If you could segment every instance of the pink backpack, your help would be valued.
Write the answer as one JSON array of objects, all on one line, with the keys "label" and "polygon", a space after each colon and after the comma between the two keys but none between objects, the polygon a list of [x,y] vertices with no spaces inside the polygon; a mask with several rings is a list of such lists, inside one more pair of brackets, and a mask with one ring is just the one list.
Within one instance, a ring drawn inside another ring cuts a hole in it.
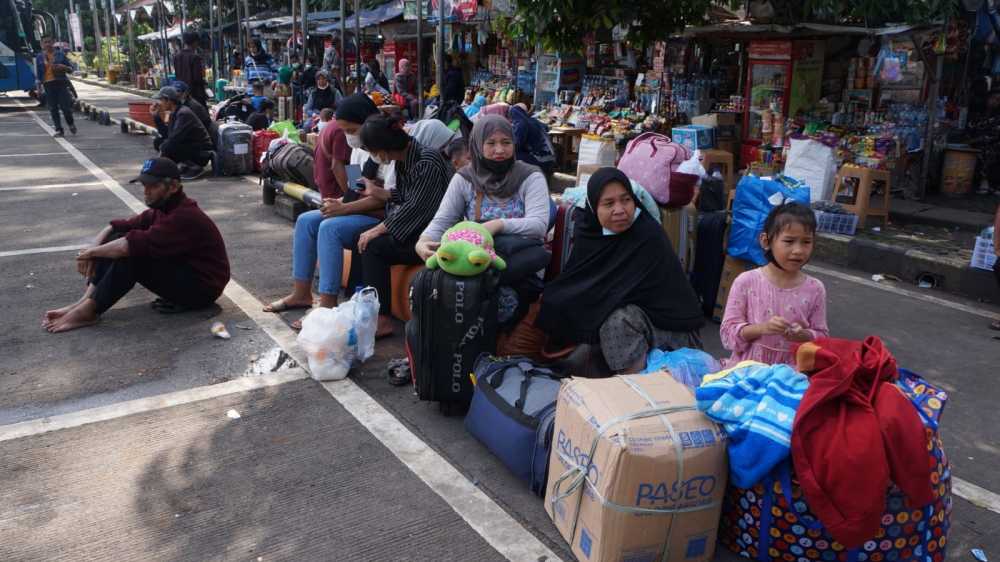
[{"label": "pink backpack", "polygon": [[648,132],[640,135],[629,142],[618,164],[618,168],[626,174],[629,178],[643,186],[661,206],[678,207],[686,205],[692,200],[697,176],[675,172],[679,165],[691,157],[692,153],[687,147],[673,142],[665,135]]}]

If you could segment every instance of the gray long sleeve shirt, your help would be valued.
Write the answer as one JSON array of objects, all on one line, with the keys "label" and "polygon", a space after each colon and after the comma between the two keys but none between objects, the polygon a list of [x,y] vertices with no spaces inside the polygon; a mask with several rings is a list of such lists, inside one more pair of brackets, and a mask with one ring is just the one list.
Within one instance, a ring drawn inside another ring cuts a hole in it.
[{"label": "gray long sleeve shirt", "polygon": [[[483,197],[484,221],[499,217],[491,215],[489,209],[504,216],[500,217],[503,223],[502,234],[514,234],[544,240],[548,228],[550,201],[547,183],[543,174],[537,172],[530,175],[510,199],[497,199],[487,196]],[[420,237],[439,241],[444,231],[463,220],[475,220],[476,195],[472,184],[462,176],[456,173],[453,177],[434,217]]]}]

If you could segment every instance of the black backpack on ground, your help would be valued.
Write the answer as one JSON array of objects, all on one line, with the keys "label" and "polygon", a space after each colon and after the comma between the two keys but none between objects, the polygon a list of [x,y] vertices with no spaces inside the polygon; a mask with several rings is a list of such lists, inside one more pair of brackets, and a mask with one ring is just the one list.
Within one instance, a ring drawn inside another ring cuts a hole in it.
[{"label": "black backpack on ground", "polygon": [[692,286],[701,299],[703,312],[707,316],[712,316],[716,302],[725,258],[724,244],[727,227],[727,212],[723,211],[701,213],[698,218],[697,237],[694,265],[691,276]]},{"label": "black backpack on ground", "polygon": [[293,142],[289,142],[277,148],[273,153],[268,153],[262,164],[262,175],[283,181],[296,183],[312,189],[316,189],[314,177],[314,155],[312,150],[307,146]]},{"label": "black backpack on ground", "polygon": [[474,277],[457,277],[439,269],[425,269],[417,274],[412,283],[410,291],[411,319],[406,323],[405,342],[415,389],[419,399],[439,402],[442,412],[448,415],[463,413],[468,409],[473,393],[473,385],[469,376],[480,354],[495,352],[497,336],[497,291],[498,277],[493,269]]}]

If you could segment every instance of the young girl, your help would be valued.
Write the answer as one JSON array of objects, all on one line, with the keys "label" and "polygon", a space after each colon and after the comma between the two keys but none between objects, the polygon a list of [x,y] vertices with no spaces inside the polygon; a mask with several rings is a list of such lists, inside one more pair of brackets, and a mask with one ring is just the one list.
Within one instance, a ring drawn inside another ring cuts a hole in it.
[{"label": "young girl", "polygon": [[722,344],[733,353],[725,365],[730,366],[745,360],[753,360],[768,364],[794,364],[794,356],[790,349],[795,343],[809,341],[829,335],[826,317],[826,293],[822,282],[802,272],[801,268],[810,260],[817,223],[810,207],[795,203],[785,203],[773,209],[766,221],[760,242],[769,261],[768,265],[740,274],[731,288],[721,328]]}]

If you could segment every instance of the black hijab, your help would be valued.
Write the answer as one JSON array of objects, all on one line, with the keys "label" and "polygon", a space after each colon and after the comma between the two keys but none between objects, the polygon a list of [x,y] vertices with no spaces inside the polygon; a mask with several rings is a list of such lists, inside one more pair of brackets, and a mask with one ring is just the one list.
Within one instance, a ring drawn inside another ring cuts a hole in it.
[{"label": "black hijab", "polygon": [[596,214],[595,209],[605,187],[612,182],[623,184],[641,209],[626,175],[616,168],[602,168],[592,175],[588,183],[587,208],[574,210],[577,223],[575,241],[568,261],[558,277],[545,288],[537,324],[559,343],[597,343],[601,326],[612,312],[629,304],[637,305],[647,314],[654,326],[663,330],[684,332],[698,329],[704,323],[699,302],[662,227],[643,209],[628,230],[618,234],[605,234]]},{"label": "black hijab", "polygon": [[363,94],[353,94],[353,95],[343,98],[337,106],[335,118],[353,123],[363,124],[369,116],[379,113],[378,108],[370,98]]}]

